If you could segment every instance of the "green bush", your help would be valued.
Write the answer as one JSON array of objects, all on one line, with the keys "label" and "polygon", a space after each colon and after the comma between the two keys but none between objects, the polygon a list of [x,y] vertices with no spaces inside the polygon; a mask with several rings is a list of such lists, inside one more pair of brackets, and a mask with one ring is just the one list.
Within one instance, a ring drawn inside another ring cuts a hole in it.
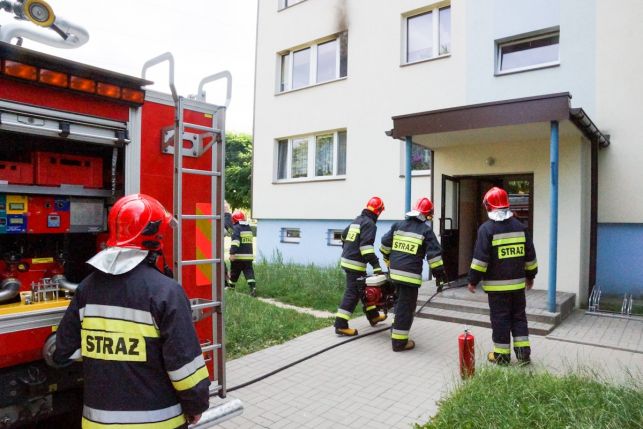
[{"label": "green bush", "polygon": [[457,387],[441,404],[438,414],[425,424],[415,428],[432,429],[450,429],[454,428],[473,429],[553,428],[586,429],[638,429],[643,427],[643,394],[641,380],[635,380],[627,386],[616,386],[603,381],[592,372],[576,373],[558,377],[548,373],[535,371],[525,368],[507,368],[485,367],[470,380]]}]

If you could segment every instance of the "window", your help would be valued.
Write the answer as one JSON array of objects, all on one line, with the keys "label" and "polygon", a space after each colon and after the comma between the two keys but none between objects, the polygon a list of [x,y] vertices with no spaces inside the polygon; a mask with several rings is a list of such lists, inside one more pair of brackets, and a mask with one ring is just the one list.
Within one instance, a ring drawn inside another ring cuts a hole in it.
[{"label": "window", "polygon": [[301,232],[299,228],[281,228],[281,242],[288,243],[299,243],[301,240]]},{"label": "window", "polygon": [[[431,161],[432,151],[428,148],[412,142],[411,157],[411,169],[413,175],[417,175],[430,174],[431,170]],[[401,143],[401,175],[404,176],[406,169],[406,146],[404,142]]]},{"label": "window", "polygon": [[341,237],[342,233],[342,229],[329,229],[328,232],[328,246],[342,246],[343,242]]},{"label": "window", "polygon": [[289,7],[302,2],[306,0],[279,0],[279,4],[278,9],[281,10]]},{"label": "window", "polygon": [[405,17],[403,23],[404,27],[405,41],[403,63],[407,64],[421,61],[449,54],[451,50],[451,19],[450,6],[441,8],[437,8],[413,15]]},{"label": "window", "polygon": [[347,33],[345,32],[333,38],[299,49],[281,53],[279,59],[279,66],[280,74],[279,79],[278,92],[288,91],[338,79],[347,76]]},{"label": "window", "polygon": [[346,131],[336,131],[321,134],[277,140],[276,180],[280,180],[344,176],[346,172]]},{"label": "window", "polygon": [[496,74],[500,74],[514,72],[559,65],[559,30],[554,31],[544,32],[540,34],[527,37],[523,36],[503,41],[497,41]]}]

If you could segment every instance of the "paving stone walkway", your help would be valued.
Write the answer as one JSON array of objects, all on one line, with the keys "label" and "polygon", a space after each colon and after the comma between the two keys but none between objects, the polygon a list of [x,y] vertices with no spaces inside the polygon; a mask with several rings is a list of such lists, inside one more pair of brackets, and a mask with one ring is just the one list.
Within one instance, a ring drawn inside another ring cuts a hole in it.
[{"label": "paving stone walkway", "polygon": [[[244,414],[221,424],[221,428],[409,428],[415,422],[423,423],[438,410],[438,400],[458,383],[457,338],[463,329],[459,324],[416,318],[412,330],[412,337],[418,342],[415,350],[403,353],[391,352],[388,330],[383,332],[340,346],[252,385],[229,393],[229,397],[242,399],[245,409]],[[639,353],[549,339],[545,337],[531,336],[535,366],[559,373],[581,368],[591,368],[616,382],[623,382],[633,375],[638,378],[643,378],[643,356]],[[227,368],[227,384],[229,388],[252,379],[328,346],[344,340],[335,336],[330,327],[303,336],[284,344],[269,348],[229,362]],[[477,366],[484,365],[485,352],[491,347],[491,329],[475,327]],[[373,330],[363,317],[350,323],[363,333]],[[563,322],[562,328],[569,323],[579,323],[577,319]],[[566,326],[567,331],[574,331],[574,327]]]}]

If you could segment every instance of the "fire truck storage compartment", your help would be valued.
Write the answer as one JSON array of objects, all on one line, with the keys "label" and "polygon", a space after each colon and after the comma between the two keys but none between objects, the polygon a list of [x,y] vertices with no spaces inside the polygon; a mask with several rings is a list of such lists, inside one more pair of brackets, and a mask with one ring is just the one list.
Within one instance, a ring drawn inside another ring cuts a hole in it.
[{"label": "fire truck storage compartment", "polygon": [[6,161],[0,160],[0,181],[5,181],[11,184],[32,184],[33,180],[33,166],[31,163]]},{"label": "fire truck storage compartment", "polygon": [[41,152],[34,152],[35,172],[35,185],[58,186],[62,184],[67,184],[80,185],[90,188],[102,188],[103,184],[102,159],[100,157],[75,155],[63,153]]}]

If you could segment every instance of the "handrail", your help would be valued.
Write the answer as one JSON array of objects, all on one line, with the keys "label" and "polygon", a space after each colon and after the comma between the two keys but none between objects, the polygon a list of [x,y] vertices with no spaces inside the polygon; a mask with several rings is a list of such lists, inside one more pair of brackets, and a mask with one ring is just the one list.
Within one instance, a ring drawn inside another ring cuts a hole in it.
[{"label": "handrail", "polygon": [[142,78],[145,79],[147,70],[154,66],[166,61],[169,63],[169,84],[174,102],[178,104],[178,96],[174,82],[174,60],[173,56],[170,52],[166,52],[145,62],[142,68]]},{"label": "handrail", "polygon": [[226,79],[226,96],[225,107],[227,108],[229,105],[231,100],[232,82],[232,77],[230,71],[223,71],[203,78],[199,84],[198,89],[197,96],[198,100],[206,102],[206,95],[203,88],[206,84],[214,82],[224,78]]}]

